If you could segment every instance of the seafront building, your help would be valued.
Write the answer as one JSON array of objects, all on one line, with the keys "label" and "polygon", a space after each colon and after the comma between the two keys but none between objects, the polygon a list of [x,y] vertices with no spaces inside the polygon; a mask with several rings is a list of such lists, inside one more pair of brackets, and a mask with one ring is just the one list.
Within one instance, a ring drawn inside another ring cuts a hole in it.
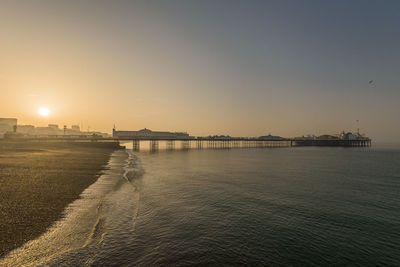
[{"label": "seafront building", "polygon": [[10,132],[15,132],[17,124],[17,119],[15,118],[0,118],[0,138],[3,138],[5,133]]},{"label": "seafront building", "polygon": [[194,139],[194,137],[190,136],[188,133],[184,132],[175,132],[153,131],[146,128],[136,131],[117,131],[114,126],[113,131],[113,138],[124,139],[147,139],[151,138],[160,139]]},{"label": "seafront building", "polygon": [[35,126],[31,125],[17,125],[17,129],[16,132],[24,134],[31,135],[35,134],[35,128],[36,130]]},{"label": "seafront building", "polygon": [[5,134],[3,133],[15,131],[15,127],[17,126],[17,119],[15,118],[0,118],[0,134]]},{"label": "seafront building", "polygon": [[21,138],[28,137],[63,137],[68,136],[85,137],[90,136],[105,137],[109,137],[110,134],[93,131],[82,132],[79,125],[72,125],[70,129],[65,125],[61,127],[57,124],[48,124],[48,126],[42,127],[36,127],[33,125],[18,125],[16,118],[0,118],[0,138],[4,138],[8,136]]},{"label": "seafront building", "polygon": [[280,136],[274,136],[270,134],[266,136],[261,136],[257,139],[264,140],[283,140],[286,139]]}]

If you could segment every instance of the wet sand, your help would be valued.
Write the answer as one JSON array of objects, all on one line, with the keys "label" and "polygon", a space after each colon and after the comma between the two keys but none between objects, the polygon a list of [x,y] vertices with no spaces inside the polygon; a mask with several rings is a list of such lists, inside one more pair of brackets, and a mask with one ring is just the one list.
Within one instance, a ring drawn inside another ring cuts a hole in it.
[{"label": "wet sand", "polygon": [[118,148],[114,144],[105,143],[27,142],[8,142],[0,141],[0,257],[28,241],[37,237],[41,234],[57,220],[63,216],[63,211],[67,205],[79,197],[83,190],[96,181],[109,160],[111,152]]}]

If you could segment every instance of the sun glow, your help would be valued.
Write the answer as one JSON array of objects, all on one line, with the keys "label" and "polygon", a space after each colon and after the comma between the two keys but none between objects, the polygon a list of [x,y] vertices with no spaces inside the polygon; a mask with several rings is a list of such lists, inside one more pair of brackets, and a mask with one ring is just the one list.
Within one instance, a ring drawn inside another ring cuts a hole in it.
[{"label": "sun glow", "polygon": [[46,117],[47,116],[50,114],[50,110],[48,108],[44,107],[40,107],[38,112],[40,116]]}]

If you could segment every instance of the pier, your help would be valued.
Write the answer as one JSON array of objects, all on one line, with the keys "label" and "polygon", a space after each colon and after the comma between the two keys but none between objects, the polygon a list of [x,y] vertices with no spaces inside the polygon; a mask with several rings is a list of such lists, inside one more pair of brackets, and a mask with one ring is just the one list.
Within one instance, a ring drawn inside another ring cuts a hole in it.
[{"label": "pier", "polygon": [[116,130],[114,125],[113,132],[113,137],[115,141],[123,142],[132,141],[133,150],[139,151],[141,147],[141,142],[148,142],[150,151],[157,151],[159,147],[163,147],[167,150],[179,149],[184,150],[196,148],[197,149],[202,149],[206,148],[213,149],[251,148],[265,148],[288,147],[313,146],[327,146],[350,147],[364,147],[371,146],[371,139],[359,133],[359,129],[355,134],[342,131],[339,135],[306,136],[293,138],[287,138],[269,135],[256,137],[232,137],[228,135],[218,135],[203,137],[190,136],[187,132],[179,132],[153,131],[146,128],[136,131],[122,131]]},{"label": "pier", "polygon": [[356,139],[352,140],[340,139],[325,139],[327,140],[322,139],[302,140],[295,139],[291,142],[293,142],[293,146],[332,146],[353,147],[367,147],[371,146],[371,139],[367,138],[363,138],[365,139]]},{"label": "pier", "polygon": [[268,148],[289,147],[293,146],[293,142],[289,139],[285,140],[277,140],[271,141],[255,139],[233,139],[229,140],[201,139],[171,139],[167,140],[163,139],[141,139],[136,139],[132,140],[122,139],[118,139],[119,142],[125,142],[132,141],[132,147],[134,151],[140,151],[141,147],[143,147],[140,143],[148,143],[149,149],[151,151],[157,151],[161,146],[167,150],[178,150],[201,149],[223,149],[246,148]]},{"label": "pier", "polygon": [[320,139],[311,140],[295,139],[267,140],[261,140],[257,138],[242,138],[220,139],[205,138],[183,139],[144,138],[131,139],[122,139],[115,139],[116,141],[123,142],[131,141],[133,150],[136,151],[140,151],[141,145],[140,143],[149,143],[149,151],[157,151],[161,146],[168,150],[208,149],[224,149],[247,148],[277,148],[288,147],[321,146],[330,147],[367,147],[371,146],[371,139],[367,138],[363,139],[350,140],[332,139],[328,140]]},{"label": "pier", "polygon": [[195,137],[187,135],[176,136],[124,136],[104,137],[97,135],[87,136],[59,135],[37,136],[29,136],[21,137],[12,135],[5,140],[19,141],[54,142],[72,142],[77,143],[98,142],[109,143],[110,146],[119,146],[120,143],[132,143],[132,149],[139,152],[141,149],[148,150],[153,152],[161,149],[170,150],[208,149],[224,149],[247,148],[271,148],[294,147],[316,146],[323,147],[370,147],[372,142],[370,138],[366,137],[355,138],[351,139],[335,138],[288,138],[265,136],[267,137],[237,137],[237,138],[225,136],[226,137]]}]

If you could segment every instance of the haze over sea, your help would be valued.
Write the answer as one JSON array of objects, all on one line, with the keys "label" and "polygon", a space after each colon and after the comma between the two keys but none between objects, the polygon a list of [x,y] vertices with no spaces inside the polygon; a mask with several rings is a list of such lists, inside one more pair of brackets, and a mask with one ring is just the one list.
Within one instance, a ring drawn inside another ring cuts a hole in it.
[{"label": "haze over sea", "polygon": [[313,266],[340,265],[375,266],[379,265],[400,266],[400,149],[377,147],[361,148],[297,147],[291,148],[161,151],[157,153],[115,151],[110,161],[110,168],[90,187],[84,192],[82,199],[75,201],[67,210],[65,219],[54,226],[48,233],[11,254],[0,263],[67,265],[145,266],[162,265],[184,266],[189,265],[226,265]]}]

